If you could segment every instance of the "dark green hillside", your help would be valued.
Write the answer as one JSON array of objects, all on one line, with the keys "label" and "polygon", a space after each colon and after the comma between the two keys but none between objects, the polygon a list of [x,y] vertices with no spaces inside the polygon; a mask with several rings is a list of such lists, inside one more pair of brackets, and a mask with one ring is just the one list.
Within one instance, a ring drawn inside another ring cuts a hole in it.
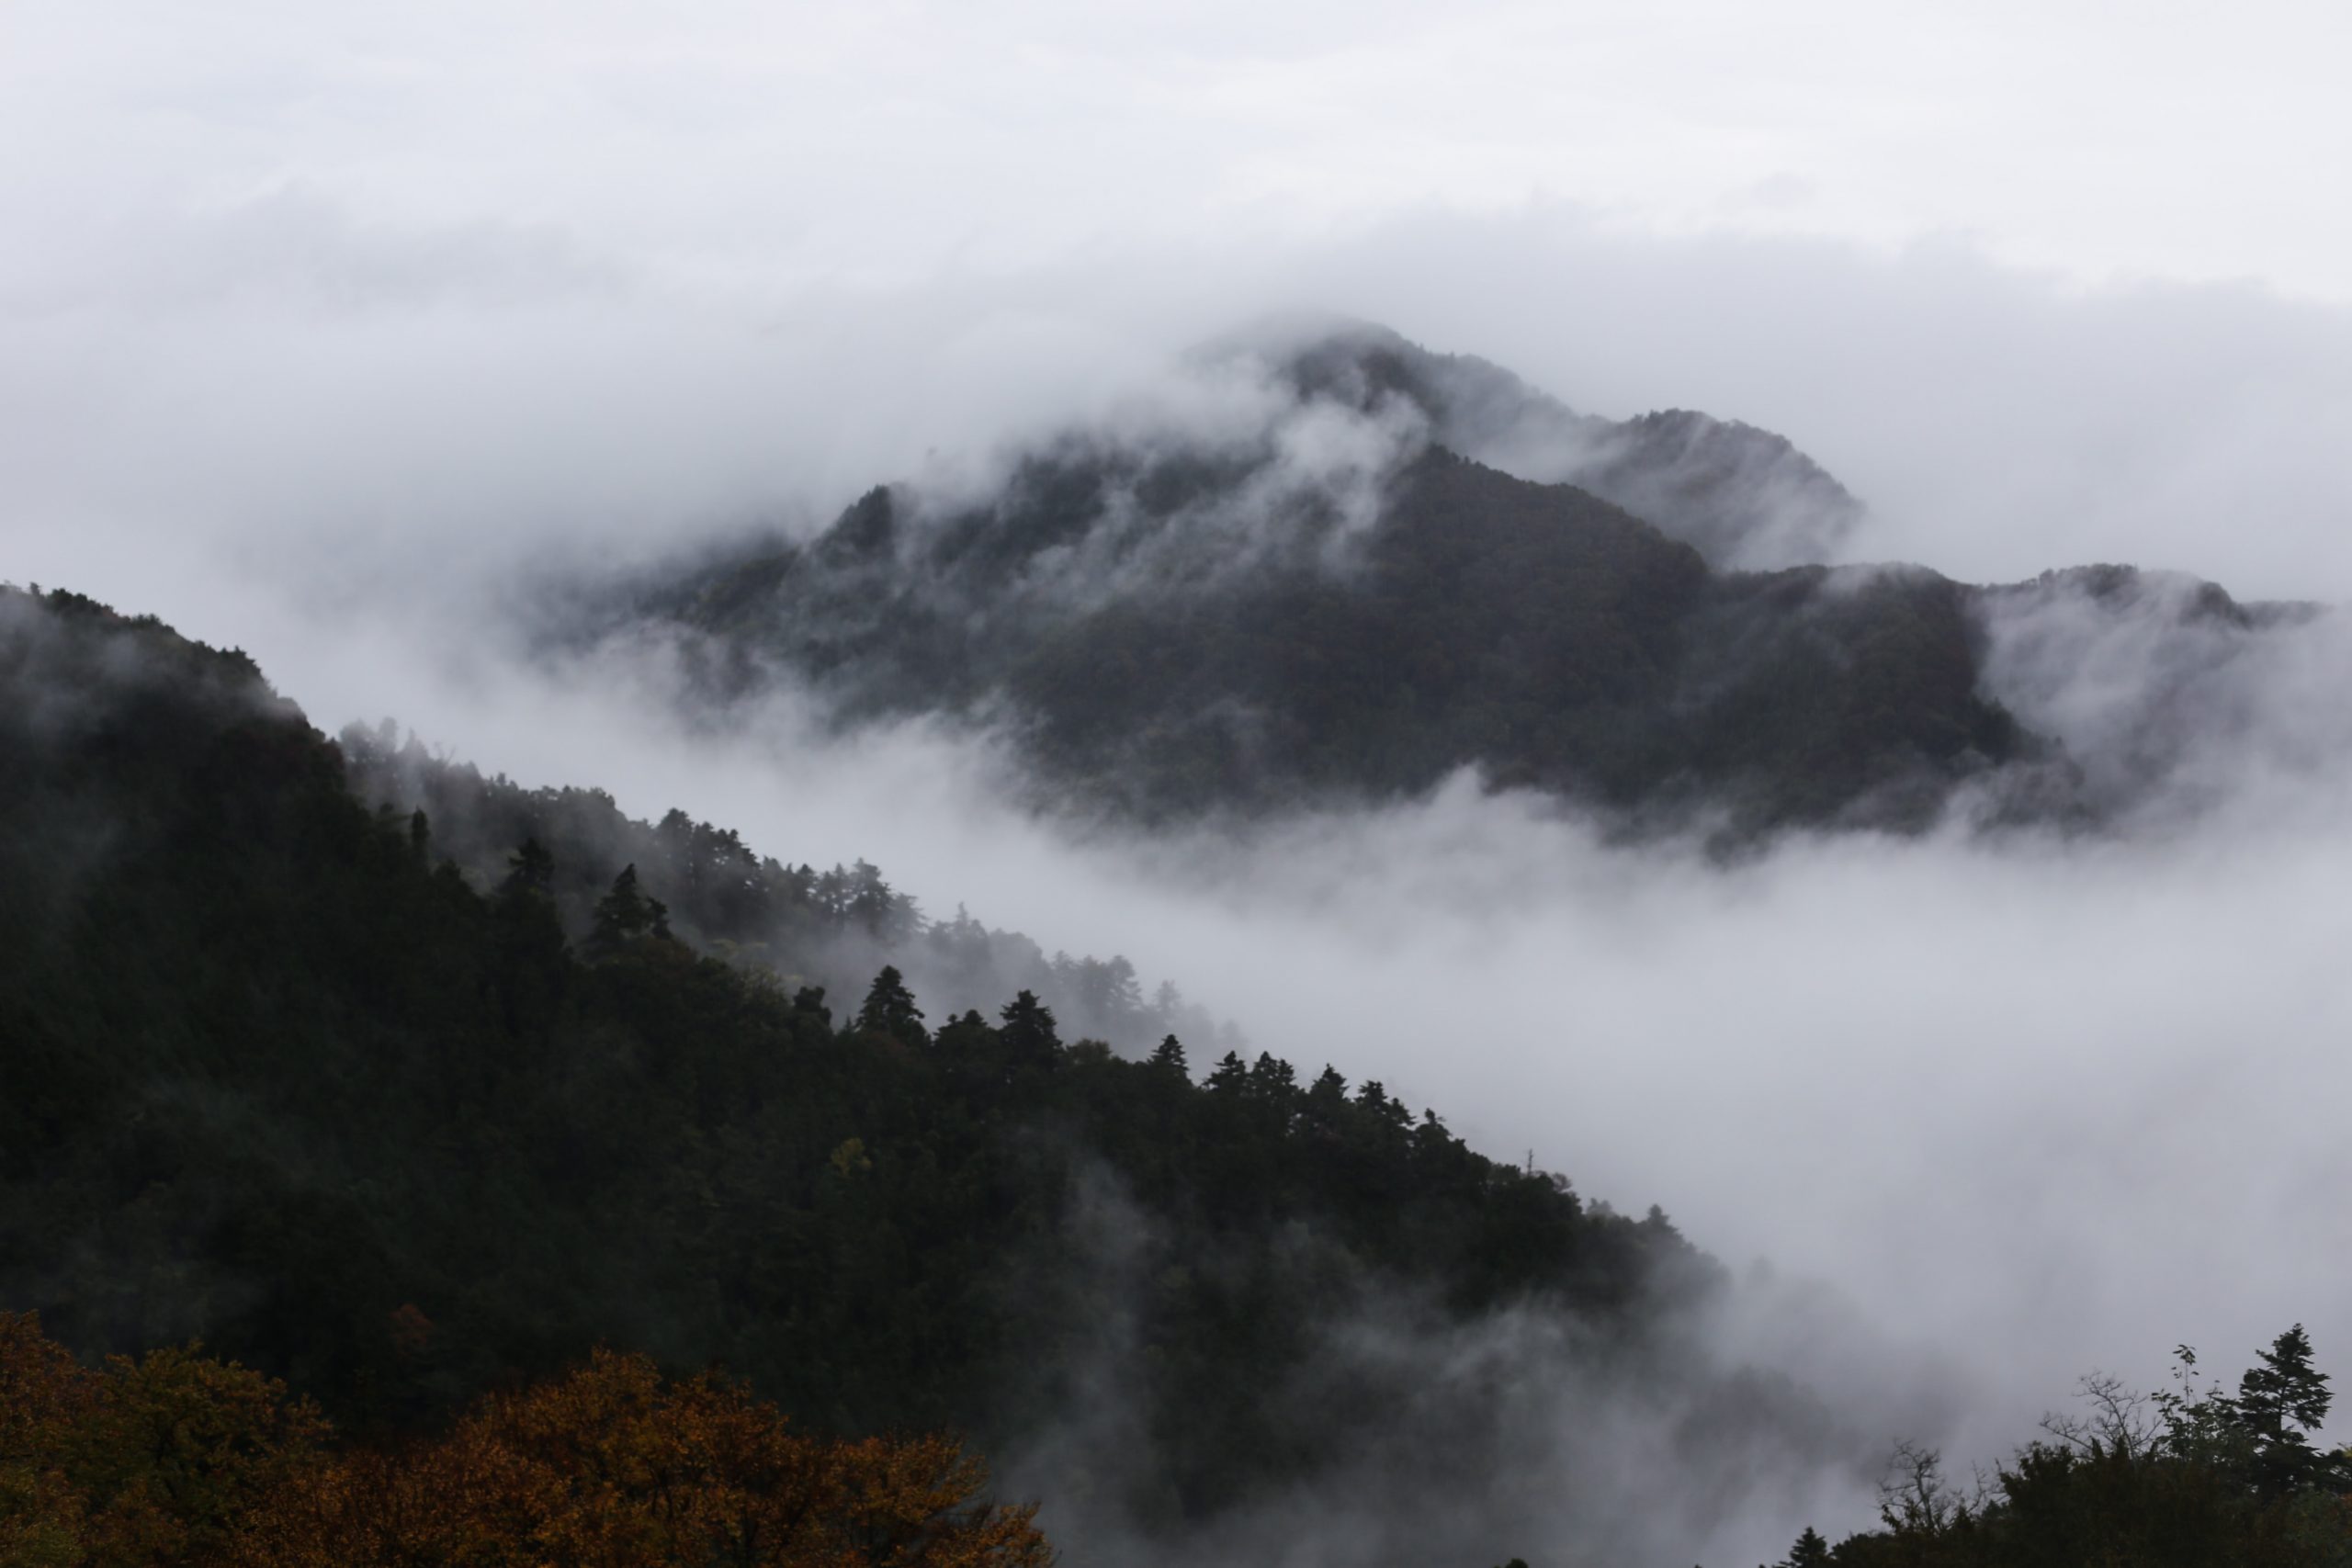
[{"label": "dark green hillside", "polygon": [[1100,1037],[1129,1055],[1143,1055],[1170,1032],[1198,1042],[1238,1046],[1240,1038],[1163,980],[1148,990],[1126,958],[1050,954],[1023,933],[990,928],[962,910],[934,920],[868,861],[820,870],[760,854],[736,831],[671,811],[656,824],[628,818],[606,792],[593,788],[529,788],[432,754],[412,736],[403,744],[389,721],[381,727],[349,726],[339,737],[350,788],[365,803],[428,815],[435,858],[453,860],[475,887],[488,889],[503,879],[515,846],[533,839],[549,852],[548,893],[566,931],[583,938],[592,929],[594,908],[617,874],[631,866],[662,896],[674,933],[691,945],[772,973],[793,989],[812,983],[854,995],[883,966],[898,966],[933,1009],[992,1008],[1022,989],[1036,993],[1074,1037]]},{"label": "dark green hillside", "polygon": [[1637,1223],[1585,1204],[1559,1179],[1488,1161],[1374,1085],[1228,1056],[1195,1082],[1174,1042],[1146,1061],[1063,1037],[1049,1011],[1023,995],[986,1014],[928,1018],[888,973],[863,997],[790,992],[669,938],[658,901],[690,897],[650,875],[616,879],[571,943],[549,893],[562,871],[531,851],[486,895],[440,855],[430,819],[370,811],[347,791],[345,759],[236,654],[215,652],[74,597],[6,591],[0,608],[0,1309],[39,1309],[51,1331],[86,1352],[203,1337],[211,1349],[282,1375],[360,1430],[428,1425],[474,1392],[552,1371],[600,1342],[650,1351],[678,1369],[723,1362],[819,1431],[961,1428],[1004,1455],[1071,1408],[1114,1320],[1133,1423],[1120,1449],[1073,1461],[1151,1518],[1197,1517],[1437,1424],[1445,1446],[1418,1467],[1431,1486],[1472,1483],[1502,1438],[1482,1404],[1434,1410],[1408,1364],[1351,1360],[1337,1327],[1379,1304],[1439,1329],[1511,1304],[1578,1320],[1595,1356],[1654,1367],[1656,1385],[1711,1375],[1676,1351],[1671,1308],[1711,1291],[1714,1272],[1657,1215]]}]

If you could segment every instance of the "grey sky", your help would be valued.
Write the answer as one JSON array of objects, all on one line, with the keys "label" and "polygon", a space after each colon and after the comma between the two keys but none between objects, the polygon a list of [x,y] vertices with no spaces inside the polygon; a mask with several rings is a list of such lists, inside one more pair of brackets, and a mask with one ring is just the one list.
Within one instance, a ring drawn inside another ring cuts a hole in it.
[{"label": "grey sky", "polygon": [[1883,526],[1855,547],[1986,578],[2092,558],[2199,569],[2251,594],[2352,594],[2351,488],[2335,456],[2352,403],[2352,209],[2325,196],[2352,143],[2337,84],[2352,26],[2338,6],[1786,5],[1004,5],[578,6],[62,5],[24,0],[0,13],[0,489],[19,575],[75,577],[189,532],[346,541],[654,537],[755,512],[822,516],[874,479],[1095,405],[1196,338],[1264,309],[1311,305],[1376,317],[1439,348],[1486,353],[1579,406],[1621,415],[1676,403],[1781,428],[1874,504]]},{"label": "grey sky", "polygon": [[1206,230],[1292,239],[1421,207],[1487,213],[1572,201],[1631,231],[1791,232],[1898,247],[1926,235],[1973,235],[1998,260],[2082,278],[2254,279],[2298,295],[2345,299],[2352,273],[2352,220],[2325,190],[2352,147],[2336,92],[2351,25],[2330,5],[1864,4],[1854,1],[1417,5],[1366,0],[1099,6],[1061,0],[984,4],[543,5],[522,3],[318,6],[245,0],[202,7],[19,0],[0,21],[9,203],[93,236],[165,210],[218,211],[288,187],[317,190],[368,221],[408,227],[546,223],[683,287],[763,292],[826,277],[866,282],[926,275],[954,258],[1024,266],[1105,239],[1193,243]]}]

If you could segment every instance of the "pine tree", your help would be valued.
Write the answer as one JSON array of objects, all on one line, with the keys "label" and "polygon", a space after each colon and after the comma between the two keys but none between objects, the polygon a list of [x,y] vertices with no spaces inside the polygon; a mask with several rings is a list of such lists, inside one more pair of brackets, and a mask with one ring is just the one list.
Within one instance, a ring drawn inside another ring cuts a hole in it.
[{"label": "pine tree", "polygon": [[1829,1543],[1814,1529],[1808,1526],[1797,1539],[1778,1568],[1826,1568],[1831,1560]]},{"label": "pine tree", "polygon": [[[594,956],[607,956],[629,942],[650,931],[657,920],[659,906],[650,903],[639,888],[634,863],[625,867],[595,908],[592,930],[587,945]],[[662,926],[661,934],[667,935],[666,924]]]},{"label": "pine tree", "polygon": [[1156,1068],[1189,1079],[1189,1070],[1183,1047],[1176,1035],[1170,1032],[1155,1049],[1149,1058],[1150,1065]]},{"label": "pine tree", "polygon": [[1213,1093],[1238,1098],[1245,1089],[1249,1081],[1249,1070],[1238,1052],[1229,1050],[1207,1077],[1204,1087]]},{"label": "pine tree", "polygon": [[911,1045],[928,1043],[929,1036],[922,1021],[924,1016],[896,966],[885,966],[877,975],[857,1016],[857,1028]]},{"label": "pine tree", "polygon": [[2237,1397],[2230,1403],[2235,1422],[2252,1445],[2251,1472],[2258,1492],[2274,1496],[2298,1491],[2328,1477],[2340,1467],[2336,1459],[2315,1452],[2307,1435],[2322,1424],[2333,1401],[2327,1377],[2312,1367],[2311,1341],[2299,1323],[2277,1337],[2270,1348],[2258,1354],[2258,1364],[2243,1374]]},{"label": "pine tree", "polygon": [[1012,1071],[1050,1069],[1058,1064],[1060,1046],[1055,1015],[1031,992],[1023,988],[1001,1011],[1001,1042]]}]

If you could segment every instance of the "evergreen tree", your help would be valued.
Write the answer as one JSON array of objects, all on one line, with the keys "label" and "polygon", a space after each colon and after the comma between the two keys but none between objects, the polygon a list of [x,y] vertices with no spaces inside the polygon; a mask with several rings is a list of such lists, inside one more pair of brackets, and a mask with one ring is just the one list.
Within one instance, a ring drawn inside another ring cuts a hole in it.
[{"label": "evergreen tree", "polygon": [[[608,956],[630,941],[651,932],[657,921],[659,907],[649,900],[639,887],[634,863],[626,866],[596,906],[587,948],[597,957]],[[659,934],[667,935],[666,924]]]},{"label": "evergreen tree", "polygon": [[912,1045],[928,1043],[929,1036],[922,1021],[923,1016],[896,966],[885,966],[877,975],[857,1017],[857,1028]]},{"label": "evergreen tree", "polygon": [[1237,1097],[1246,1089],[1249,1081],[1249,1069],[1237,1052],[1229,1050],[1209,1075],[1204,1085],[1207,1089],[1221,1096]]},{"label": "evergreen tree", "polygon": [[1830,1548],[1827,1540],[1811,1527],[1807,1527],[1796,1540],[1778,1568],[1826,1568],[1831,1562]]},{"label": "evergreen tree", "polygon": [[1032,992],[1023,989],[1001,1011],[1000,1040],[1012,1071],[1049,1070],[1058,1063],[1060,1045],[1055,1016]]},{"label": "evergreen tree", "polygon": [[1289,1062],[1273,1057],[1271,1053],[1261,1052],[1250,1072],[1250,1084],[1254,1092],[1266,1099],[1286,1102],[1295,1091],[1295,1071]]},{"label": "evergreen tree", "polygon": [[2273,1497],[2299,1491],[2334,1474],[2342,1467],[2335,1458],[2316,1453],[2307,1435],[2323,1422],[2333,1401],[2327,1377],[2312,1367],[2311,1341],[2299,1323],[2278,1336],[2269,1349],[2258,1353],[2257,1365],[2245,1372],[2231,1410],[2253,1449],[2250,1466],[2256,1490]]},{"label": "evergreen tree", "polygon": [[1170,1032],[1154,1050],[1149,1059],[1150,1064],[1155,1067],[1189,1080],[1189,1070],[1183,1047],[1176,1035]]}]

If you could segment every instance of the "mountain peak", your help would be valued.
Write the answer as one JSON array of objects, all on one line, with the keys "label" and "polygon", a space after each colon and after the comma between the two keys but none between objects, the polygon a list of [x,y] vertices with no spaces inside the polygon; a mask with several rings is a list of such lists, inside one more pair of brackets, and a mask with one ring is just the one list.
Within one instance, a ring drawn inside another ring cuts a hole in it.
[{"label": "mountain peak", "polygon": [[1432,441],[1520,479],[1576,485],[1636,514],[1724,570],[1771,570],[1826,561],[1837,556],[1865,518],[1860,502],[1783,435],[1682,408],[1654,412],[1620,422],[1579,412],[1499,366],[1476,355],[1438,354],[1378,323],[1340,317],[1283,317],[1214,342],[1200,355],[1206,362],[1259,361],[1276,385],[1302,403],[1328,402],[1368,415],[1399,402],[1418,412]]}]

